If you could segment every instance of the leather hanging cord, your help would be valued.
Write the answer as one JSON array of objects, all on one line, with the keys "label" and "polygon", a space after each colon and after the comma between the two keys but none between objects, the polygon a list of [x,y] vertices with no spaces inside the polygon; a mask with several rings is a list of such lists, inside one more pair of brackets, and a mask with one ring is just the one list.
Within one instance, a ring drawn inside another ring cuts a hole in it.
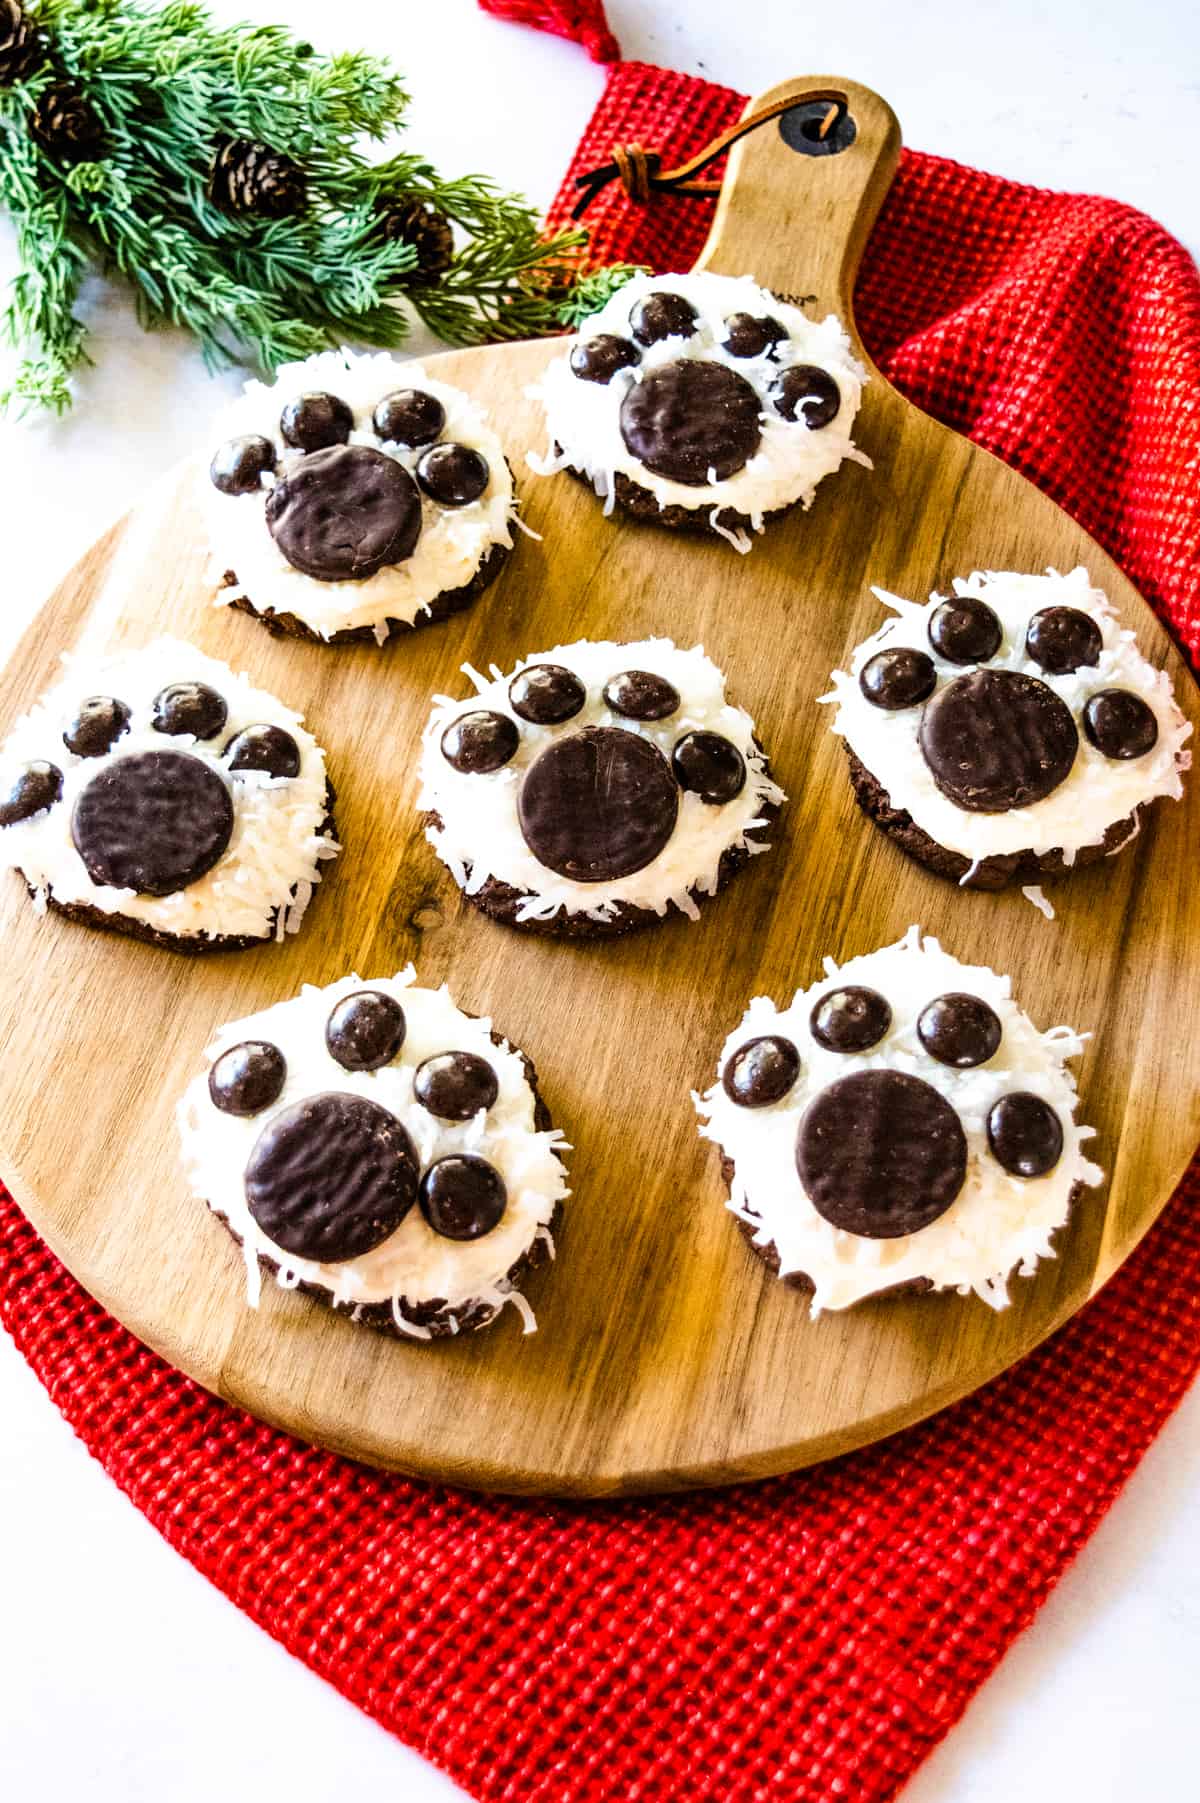
[{"label": "leather hanging cord", "polygon": [[657,192],[709,193],[718,191],[721,183],[690,179],[721,155],[729,146],[758,127],[797,107],[825,101],[829,109],[817,129],[817,138],[823,140],[848,111],[847,95],[837,90],[819,89],[785,97],[753,112],[714,139],[677,168],[663,171],[661,153],[636,144],[612,146],[610,162],[576,178],[576,186],[585,191],[572,210],[572,218],[579,219],[598,194],[613,180],[619,180],[631,199],[645,204]]}]

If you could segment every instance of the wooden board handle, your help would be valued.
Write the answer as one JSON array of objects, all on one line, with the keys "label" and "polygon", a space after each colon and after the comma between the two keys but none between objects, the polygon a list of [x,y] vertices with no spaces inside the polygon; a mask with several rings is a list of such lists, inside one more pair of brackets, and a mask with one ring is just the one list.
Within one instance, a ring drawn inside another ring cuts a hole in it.
[{"label": "wooden board handle", "polygon": [[794,94],[799,102],[814,91],[844,94],[854,139],[836,154],[807,154],[787,141],[803,135],[804,114],[799,111],[766,122],[732,147],[713,227],[696,267],[731,275],[749,274],[819,320],[832,310],[841,317],[861,354],[852,312],[853,285],[863,247],[892,180],[899,157],[901,129],[885,100],[860,84],[837,77],[811,76],[790,79],[749,102],[745,116]]}]

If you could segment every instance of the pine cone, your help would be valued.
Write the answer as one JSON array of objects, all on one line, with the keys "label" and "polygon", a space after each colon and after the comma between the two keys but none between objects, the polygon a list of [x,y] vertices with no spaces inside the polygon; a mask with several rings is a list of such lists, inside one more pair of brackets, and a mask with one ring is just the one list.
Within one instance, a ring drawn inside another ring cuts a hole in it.
[{"label": "pine cone", "polygon": [[450,266],[454,255],[453,231],[447,216],[425,199],[399,196],[381,201],[380,233],[388,243],[400,242],[410,245],[417,251],[417,267],[396,278],[407,285],[433,285]]},{"label": "pine cone", "polygon": [[303,212],[307,202],[307,182],[303,169],[293,158],[265,144],[244,138],[223,140],[217,148],[210,174],[208,188],[209,198],[218,209],[234,216],[252,215],[266,219],[278,219]]},{"label": "pine cone", "polygon": [[105,152],[105,137],[103,125],[83,92],[70,81],[60,80],[47,87],[39,97],[28,127],[36,142],[57,162],[68,165],[97,160]]},{"label": "pine cone", "polygon": [[40,59],[40,46],[32,23],[23,12],[18,0],[0,0],[0,86],[11,85],[28,73]]}]

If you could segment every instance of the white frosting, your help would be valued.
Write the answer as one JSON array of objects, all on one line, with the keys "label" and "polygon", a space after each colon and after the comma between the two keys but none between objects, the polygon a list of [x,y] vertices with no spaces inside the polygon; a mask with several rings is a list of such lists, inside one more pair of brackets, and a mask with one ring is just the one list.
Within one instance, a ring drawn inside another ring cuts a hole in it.
[{"label": "white frosting", "polygon": [[[938,655],[928,639],[928,621],[944,597],[936,594],[926,603],[913,603],[877,589],[872,592],[896,615],[854,651],[849,674],[834,672],[832,693],[821,699],[836,705],[832,725],[901,810],[938,844],[973,860],[1027,850],[1040,854],[1062,847],[1068,865],[1080,849],[1103,841],[1107,828],[1153,798],[1182,796],[1181,773],[1190,766],[1190,753],[1182,749],[1192,730],[1175,703],[1170,677],[1150,665],[1102,592],[1092,586],[1084,568],[1066,574],[976,573],[953,582],[954,594],[984,600],[999,616],[1005,633],[999,652],[982,667],[1024,672],[1047,683],[1070,708],[1079,728],[1079,749],[1070,775],[1049,796],[1027,807],[996,814],[973,813],[957,806],[938,789],[919,746],[920,705],[891,712],[872,705],[861,692],[858,676],[866,662],[882,648],[913,647],[931,655],[941,684],[976,666],[954,665]],[[1113,761],[1090,744],[1081,727],[1082,708],[1091,694],[1108,686],[1134,690],[1154,710],[1159,730],[1156,746],[1142,758]],[[1065,675],[1047,674],[1025,651],[1026,628],[1034,613],[1058,604],[1075,608],[1095,619],[1104,640],[1098,663]]]},{"label": "white frosting", "polygon": [[[700,314],[696,332],[689,338],[672,337],[640,349],[639,366],[618,372],[607,385],[580,379],[570,371],[569,350],[551,364],[531,393],[544,404],[551,449],[546,459],[527,459],[542,475],[570,465],[584,473],[612,508],[615,473],[621,473],[651,492],[663,508],[673,505],[714,514],[726,507],[748,516],[757,532],[767,513],[799,501],[808,509],[818,483],[848,458],[870,466],[850,437],[866,374],[852,354],[848,337],[835,315],[815,322],[750,279],[702,274],[634,277],[580,327],[580,339],[608,332],[628,338],[630,308],[646,293],[667,291],[685,296]],[[742,469],[723,480],[692,487],[653,473],[629,452],[620,432],[619,409],[628,389],[648,372],[685,357],[724,363],[752,384],[763,402],[760,446]],[[840,411],[827,426],[813,431],[801,417],[791,422],[776,411],[768,391],[783,370],[794,364],[812,364],[829,372],[842,396]],[[756,358],[734,358],[723,347],[726,319],[735,312],[772,316],[787,328],[789,338]],[[744,534],[734,534],[738,549],[750,548]]]},{"label": "white frosting", "polygon": [[[760,853],[767,845],[747,835],[763,823],[763,805],[786,799],[767,774],[750,715],[725,700],[725,677],[699,646],[684,651],[670,640],[657,638],[630,643],[581,641],[529,656],[507,674],[492,666],[490,681],[469,666],[462,666],[478,692],[468,703],[438,695],[422,742],[420,809],[439,815],[442,825],[427,827],[428,840],[466,894],[475,894],[491,876],[526,893],[517,918],[547,920],[562,911],[604,921],[621,901],[663,915],[672,904],[693,919],[699,916],[693,893],[711,894],[716,888],[722,854],[735,846]],[[555,739],[589,725],[618,726],[651,741],[670,759],[672,747],[687,732],[701,729],[718,732],[735,744],[746,762],[747,779],[741,794],[725,805],[709,805],[693,793],[681,793],[676,827],[663,851],[646,868],[612,882],[580,883],[555,874],[535,858],[522,836],[517,807],[520,782],[535,757]],[[487,776],[457,772],[442,755],[439,741],[452,719],[479,706],[510,716],[519,727],[521,743],[512,761]],[[523,668],[540,663],[558,663],[576,672],[588,691],[582,712],[558,726],[540,726],[521,720],[509,705],[508,684]],[[666,678],[681,695],[680,709],[666,720],[643,722],[613,714],[602,697],[607,679],[630,668],[646,670]]]},{"label": "white frosting", "polygon": [[[257,1307],[261,1291],[260,1253],[277,1263],[280,1288],[310,1281],[331,1291],[334,1302],[352,1308],[389,1301],[397,1327],[416,1338],[429,1338],[428,1329],[406,1319],[403,1309],[441,1298],[453,1311],[481,1301],[497,1310],[512,1301],[530,1332],[535,1325],[526,1301],[508,1282],[508,1273],[539,1237],[550,1242],[549,1225],[558,1203],[569,1194],[560,1152],[568,1148],[559,1130],[539,1131],[534,1125],[535,1101],[519,1051],[492,1042],[490,1019],[466,1016],[445,989],[417,988],[412,965],[394,977],[363,980],[352,974],[324,988],[306,985],[296,997],[220,1028],[206,1052],[209,1065],[233,1045],[254,1037],[277,1045],[287,1062],[286,1082],[278,1101],[251,1118],[218,1111],[209,1097],[207,1069],[192,1081],[177,1108],[183,1160],[194,1195],[223,1216],[243,1243],[249,1304]],[[299,1258],[270,1242],[250,1214],[245,1197],[244,1169],[260,1133],[280,1112],[309,1097],[332,1091],[365,1097],[396,1115],[413,1140],[423,1170],[438,1158],[463,1151],[483,1155],[500,1171],[508,1191],[505,1212],[494,1230],[474,1242],[453,1241],[433,1232],[416,1204],[389,1238],[368,1254],[333,1265]],[[325,1045],[325,1025],[339,999],[364,987],[383,991],[398,1000],[406,1017],[406,1038],[395,1060],[375,1072],[347,1072],[332,1058]],[[425,1059],[448,1050],[470,1051],[488,1060],[500,1087],[494,1107],[461,1124],[430,1114],[413,1096],[414,1072]]]},{"label": "white frosting", "polygon": [[203,503],[217,572],[234,571],[238,586],[218,591],[214,604],[223,606],[244,595],[260,610],[292,613],[326,639],[338,631],[370,625],[381,644],[388,635],[388,618],[412,624],[438,596],[469,584],[494,545],[511,546],[516,504],[513,484],[501,443],[482,409],[464,392],[428,375],[421,365],[380,353],[358,355],[341,349],[280,367],[271,385],[249,380],[242,396],[219,415],[208,438],[208,457],[229,438],[256,433],[272,440],[280,451],[280,471],[285,474],[304,454],[285,445],[279,431],[280,414],[287,401],[303,391],[324,390],[339,396],[353,411],[355,423],[348,442],[382,450],[412,473],[428,445],[412,449],[378,441],[371,422],[376,403],[396,389],[419,388],[438,398],[447,413],[440,441],[461,443],[482,453],[491,469],[488,487],[476,502],[446,509],[422,493],[421,535],[411,556],[361,581],[322,582],[295,569],[277,548],[264,519],[266,496],[275,478],[265,474],[258,493],[229,496],[216,489],[203,469]]},{"label": "white frosting", "polygon": [[[0,754],[4,769],[45,758],[63,772],[63,795],[52,808],[0,830],[0,867],[19,869],[34,890],[35,904],[44,908],[47,894],[63,904],[83,903],[179,937],[188,935],[278,937],[298,929],[324,860],[337,855],[337,843],[321,834],[327,811],[326,755],[296,713],[228,667],[185,642],[164,636],[145,648],[96,660],[65,654],[66,676],[16,723]],[[167,750],[188,752],[221,775],[233,796],[234,824],[229,847],[209,873],[179,892],[159,898],[93,883],[72,841],[71,816],[77,795],[105,767],[131,753]],[[167,685],[186,680],[202,681],[218,691],[228,704],[228,722],[211,741],[160,733],[151,726],[153,698]],[[299,775],[279,779],[256,771],[228,771],[222,750],[243,727],[264,721],[289,731],[301,754]],[[83,699],[98,694],[119,698],[133,711],[129,728],[103,757],[82,758],[67,750],[62,735]]]},{"label": "white frosting", "polygon": [[[728,1208],[753,1229],[757,1246],[775,1245],[782,1276],[804,1272],[815,1284],[811,1313],[843,1309],[894,1285],[925,1277],[940,1289],[974,1292],[997,1310],[1008,1304],[1007,1279],[1013,1269],[1030,1276],[1039,1259],[1053,1257],[1052,1236],[1067,1220],[1074,1185],[1101,1183],[1104,1174],[1083,1152],[1093,1131],[1075,1123],[1076,1081],[1064,1062],[1081,1054],[1086,1037],[1063,1025],[1041,1034],[1012,999],[1010,979],[988,968],[960,963],[914,926],[897,944],[837,964],[825,958],[825,975],[781,1010],[767,997],[756,997],[721,1052],[717,1083],[694,1101],[702,1119],[701,1135],[715,1142],[736,1167]],[[794,1161],[797,1132],[808,1102],[831,1083],[856,1071],[898,1070],[924,1079],[957,1109],[966,1136],[968,1152],[965,1184],[947,1213],[917,1233],[889,1240],[872,1240],[834,1227],[817,1213],[803,1187]],[[1063,1127],[1063,1154],[1044,1177],[1024,1181],[1005,1172],[987,1147],[986,1117],[999,1097],[1016,1090],[1034,1092],[1053,1107]],[[929,1001],[955,990],[980,996],[997,1013],[1004,1031],[999,1049],[985,1065],[955,1070],[929,1057],[916,1035],[916,1020]],[[847,983],[868,986],[882,993],[892,1009],[892,1025],[882,1041],[864,1053],[829,1052],[812,1037],[809,1014],[820,996]],[[727,1061],[745,1041],[766,1034],[781,1034],[793,1042],[801,1056],[801,1076],[788,1096],[768,1107],[746,1108],[732,1102],[719,1079]]]}]

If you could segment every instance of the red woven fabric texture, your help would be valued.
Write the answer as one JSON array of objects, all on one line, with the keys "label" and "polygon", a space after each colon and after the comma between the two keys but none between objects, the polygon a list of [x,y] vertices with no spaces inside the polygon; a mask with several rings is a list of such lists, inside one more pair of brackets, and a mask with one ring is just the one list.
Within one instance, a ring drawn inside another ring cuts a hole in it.
[{"label": "red woven fabric texture", "polygon": [[582,44],[594,61],[605,63],[615,62],[621,56],[617,41],[608,28],[603,6],[599,0],[478,0],[482,10],[497,17],[545,31]]},{"label": "red woven fabric texture", "polygon": [[[792,1479],[689,1498],[587,1507],[481,1499],[391,1479],[298,1444],[208,1397],[132,1339],[72,1282],[0,1191],[0,1317],[86,1445],[168,1540],[281,1642],[482,1799],[519,1803],[879,1803],[893,1794],[956,1717],[1088,1536],[1200,1365],[1200,1170],[1194,1168],[1158,1225],[1104,1292],[1047,1346],[974,1398],[881,1446]],[[1200,634],[1196,552],[1200,282],[1184,252],[1150,222],[1113,203],[1039,193],[910,153],[865,257],[858,315],[876,357],[906,393],[1033,476],[1103,539],[1195,652]],[[740,105],[730,92],[642,66],[618,66],[579,152],[578,169],[603,161],[614,138],[687,151],[721,128]],[[680,268],[696,254],[712,202],[683,198],[641,210],[610,194],[594,213],[598,251]]]}]

